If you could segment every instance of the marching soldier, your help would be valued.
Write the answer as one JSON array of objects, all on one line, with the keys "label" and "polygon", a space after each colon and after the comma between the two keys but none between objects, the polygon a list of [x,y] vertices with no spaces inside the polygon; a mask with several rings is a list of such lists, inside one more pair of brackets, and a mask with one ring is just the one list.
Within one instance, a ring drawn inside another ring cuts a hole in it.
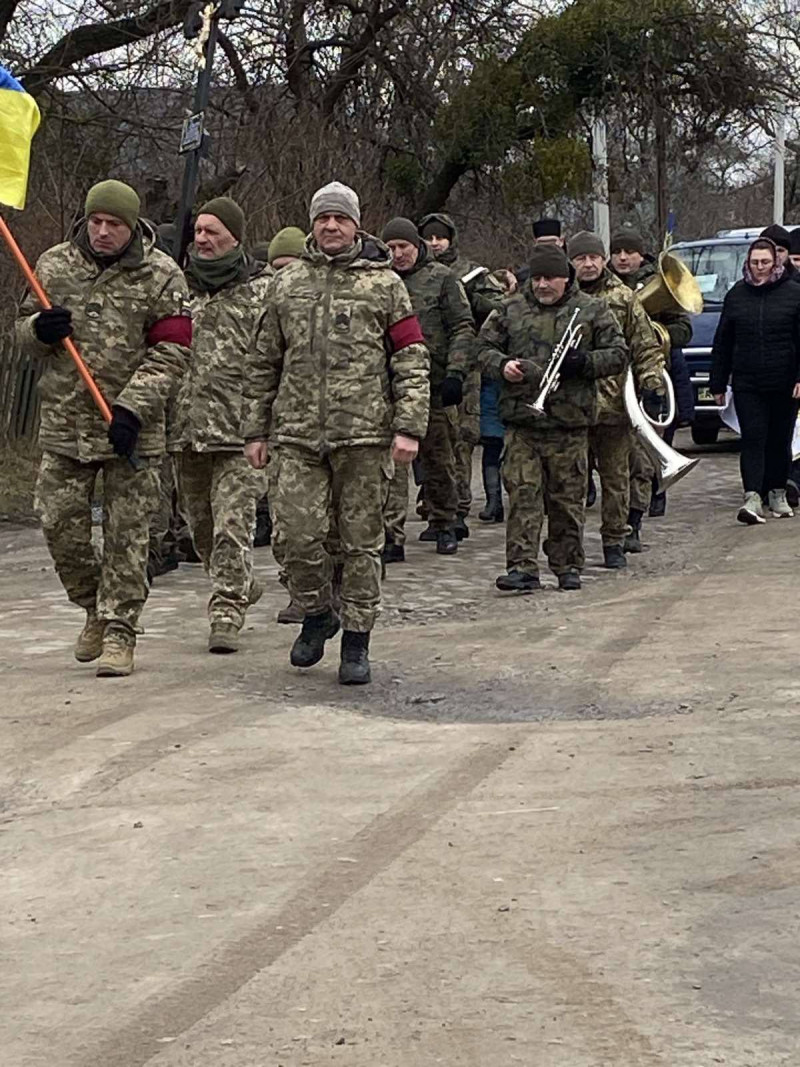
[{"label": "marching soldier", "polygon": [[[530,257],[531,280],[489,317],[479,334],[479,354],[486,373],[492,373],[502,384],[498,411],[507,428],[502,476],[510,499],[506,533],[507,573],[498,577],[495,584],[499,590],[528,593],[540,588],[538,554],[546,500],[549,530],[544,548],[562,591],[581,588],[580,574],[584,564],[583,535],[587,467],[588,429],[596,420],[596,379],[622,374],[628,362],[623,335],[606,303],[580,292],[563,250],[551,245],[535,246]],[[561,366],[561,383],[548,399],[544,416],[535,416],[531,409],[555,346],[559,343],[576,309],[581,340],[569,350]]]},{"label": "marching soldier", "polygon": [[210,623],[208,650],[213,653],[235,653],[247,608],[262,595],[253,575],[252,556],[256,501],[263,491],[264,476],[254,471],[242,455],[241,414],[244,361],[256,323],[262,311],[271,272],[247,254],[242,247],[245,221],[241,207],[228,197],[218,197],[201,206],[196,219],[186,275],[190,290],[194,323],[193,359],[177,395],[169,428],[169,447],[174,456],[180,509],[189,526],[194,544],[213,585],[207,611]]},{"label": "marching soldier", "polygon": [[277,523],[285,540],[285,562],[291,595],[306,614],[290,656],[293,666],[309,668],[323,658],[325,642],[339,630],[339,619],[332,607],[333,560],[326,547],[332,513],[343,558],[340,600],[343,629],[339,680],[344,685],[370,682],[369,638],[379,607],[384,498],[394,462],[411,463],[426,432],[429,406],[428,355],[405,287],[392,269],[390,250],[360,229],[360,205],[355,191],[334,181],[313,194],[310,214],[312,229],[301,260],[275,276],[247,366],[244,413],[245,453],[254,468],[265,466],[269,441],[281,449],[274,503]]},{"label": "marching soldier", "polygon": [[[36,489],[36,503],[47,545],[69,599],[86,611],[86,622],[74,649],[80,663],[98,660],[97,677],[126,676],[133,671],[137,622],[148,594],[147,565],[150,517],[158,502],[160,457],[165,453],[165,406],[187,365],[193,330],[185,281],[176,263],[156,248],[155,232],[139,215],[140,199],[130,186],[112,179],[93,186],[86,197],[85,214],[69,240],[44,252],[35,269],[54,306],[40,311],[32,295],[25,298],[17,325],[19,342],[32,354],[45,360],[40,382],[41,418],[39,437],[43,452]],[[113,414],[108,428],[59,342],[72,335]],[[92,543],[90,505],[98,473],[103,471],[103,547],[99,557]]]},{"label": "marching soldier", "polygon": [[[655,471],[653,464],[640,442],[635,439],[631,452],[630,508],[628,518],[631,531],[625,542],[625,552],[642,552],[640,532],[643,515],[649,508],[652,515],[663,515],[666,505],[664,497],[653,497]],[[692,340],[692,327],[689,315],[677,309],[667,309],[651,317],[667,329],[672,353],[669,369],[674,383],[679,416],[692,421],[694,400],[685,361],[680,350]],[[640,233],[632,228],[626,227],[611,235],[611,269],[634,292],[642,288],[658,271],[656,257],[645,253],[644,239]],[[681,403],[681,397],[687,394],[687,402]],[[665,440],[670,441],[671,435],[665,433]]]},{"label": "marching soldier", "polygon": [[[438,213],[425,216],[419,224],[419,231],[436,260],[451,269],[465,289],[471,308],[476,329],[480,328],[492,310],[500,306],[503,295],[502,287],[492,276],[487,268],[478,265],[459,253],[457,228],[450,215]],[[458,491],[458,504],[456,534],[458,540],[467,539],[470,531],[465,521],[471,508],[472,454],[480,439],[480,371],[476,368],[468,377],[463,391],[464,397],[459,407],[459,438],[456,447],[456,471]],[[436,532],[431,525],[420,536],[420,540],[436,541]]]},{"label": "marching soldier", "polygon": [[[569,240],[568,251],[581,291],[604,300],[622,329],[637,387],[647,411],[654,418],[661,412],[665,391],[663,381],[663,354],[647,314],[631,290],[607,268],[607,259],[601,237],[584,230]],[[611,569],[625,568],[626,562],[623,546],[628,533],[627,518],[629,510],[630,479],[629,470],[633,436],[623,400],[626,373],[599,379],[597,383],[598,402],[596,420],[589,432],[589,445],[594,456],[602,487],[602,519],[601,532],[605,566]]]},{"label": "marching soldier", "polygon": [[[392,251],[394,269],[402,278],[418,318],[430,356],[430,414],[428,430],[419,447],[430,523],[437,535],[437,553],[448,555],[456,553],[458,546],[455,530],[458,501],[454,451],[458,441],[457,405],[462,401],[463,384],[475,359],[472,312],[463,288],[451,270],[433,259],[413,222],[405,218],[395,218],[384,227],[382,239]],[[408,501],[408,466],[397,466],[391,484],[385,511],[386,529],[385,563],[404,560],[405,524]]]}]

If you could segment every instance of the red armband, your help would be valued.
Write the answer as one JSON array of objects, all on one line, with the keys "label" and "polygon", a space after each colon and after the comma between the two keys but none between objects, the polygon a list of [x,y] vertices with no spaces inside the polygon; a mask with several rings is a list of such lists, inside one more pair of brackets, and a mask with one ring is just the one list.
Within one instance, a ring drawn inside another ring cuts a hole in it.
[{"label": "red armband", "polygon": [[161,343],[172,343],[187,347],[191,347],[192,337],[192,319],[187,315],[176,315],[160,319],[153,324],[148,331],[146,337],[148,345],[152,346]]},{"label": "red armband", "polygon": [[417,316],[414,314],[402,319],[390,326],[387,332],[391,349],[393,353],[397,352],[413,344],[424,344],[425,340]]}]

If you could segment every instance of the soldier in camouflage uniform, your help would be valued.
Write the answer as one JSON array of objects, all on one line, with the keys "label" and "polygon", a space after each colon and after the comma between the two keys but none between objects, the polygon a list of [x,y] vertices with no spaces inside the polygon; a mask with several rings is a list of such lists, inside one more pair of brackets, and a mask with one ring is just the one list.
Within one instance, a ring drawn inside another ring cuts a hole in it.
[{"label": "soldier in camouflage uniform", "polygon": [[[660,412],[665,392],[663,377],[664,360],[660,345],[645,311],[630,289],[606,267],[607,259],[601,237],[583,230],[569,241],[568,252],[582,292],[604,299],[622,328],[638,392],[646,409],[654,417]],[[589,431],[590,449],[594,455],[602,487],[602,519],[601,532],[605,566],[612,569],[625,568],[626,562],[623,546],[630,529],[627,525],[630,483],[629,471],[633,434],[624,403],[626,373],[597,381],[598,402],[596,422]]]},{"label": "soldier in camouflage uniform", "polygon": [[[85,212],[70,240],[44,252],[35,269],[54,306],[42,312],[31,294],[24,300],[17,323],[17,338],[29,353],[45,360],[40,380],[41,416],[39,437],[43,452],[36,490],[36,502],[47,544],[69,599],[86,611],[86,622],[74,649],[80,662],[99,660],[97,676],[129,675],[133,669],[136,625],[148,593],[146,570],[150,516],[157,503],[159,465],[165,449],[165,406],[188,362],[192,328],[185,282],[175,262],[156,248],[153,229],[139,217],[139,199],[134,190],[119,181],[103,181],[87,194]],[[72,335],[113,414],[111,425],[107,427],[60,341]],[[98,472],[103,471],[103,547],[99,558],[91,539],[91,503]]]},{"label": "soldier in camouflage uniform", "polygon": [[[611,268],[629,289],[635,292],[642,288],[658,271],[656,257],[646,253],[642,235],[632,228],[626,227],[613,234],[611,240]],[[631,452],[629,524],[632,530],[626,539],[625,550],[631,552],[642,552],[640,533],[642,519],[652,500],[655,472],[653,463],[640,441],[635,438]],[[667,309],[654,315],[652,320],[664,326],[668,334],[672,350],[681,349],[690,343],[692,336],[691,319],[687,313],[676,309]],[[652,514],[663,514],[664,506],[656,510]],[[671,372],[677,385],[676,369]],[[681,363],[682,369],[686,373],[685,363]],[[664,434],[666,439],[671,440],[671,435]]]},{"label": "soldier in camouflage uniform", "polygon": [[[430,357],[430,387],[431,407],[427,434],[420,445],[420,458],[431,526],[437,533],[437,553],[448,555],[456,553],[458,546],[455,530],[458,502],[455,463],[455,449],[458,439],[457,405],[462,401],[463,385],[475,362],[474,330],[471,309],[463,288],[451,270],[433,259],[413,222],[404,218],[394,218],[383,229],[382,238],[392,251],[394,269],[402,278],[421,326]],[[391,483],[385,512],[386,532],[385,563],[404,560],[405,525],[408,501],[408,467],[398,465]]]},{"label": "soldier in camouflage uniform", "polygon": [[253,469],[242,454],[241,415],[244,360],[257,322],[263,310],[271,269],[246,255],[241,243],[244,231],[244,216],[238,205],[228,197],[218,197],[202,206],[197,216],[186,276],[190,290],[194,326],[193,359],[177,395],[170,420],[167,446],[174,455],[180,508],[188,523],[196,549],[213,584],[207,611],[210,623],[208,650],[213,653],[235,653],[248,605],[255,603],[262,593],[253,576],[252,557],[256,502],[265,489],[265,475]]},{"label": "soldier in camouflage uniform", "polygon": [[[478,266],[459,252],[459,233],[450,215],[438,213],[425,216],[419,224],[419,231],[437,260],[450,268],[464,287],[472,310],[475,326],[478,330],[492,310],[499,307],[503,296],[502,287],[486,268]],[[468,538],[469,531],[466,521],[472,502],[472,458],[474,450],[480,439],[480,370],[476,367],[469,375],[464,388],[464,397],[459,407],[459,439],[456,446],[456,468],[458,492],[458,509],[456,533],[459,540]],[[436,540],[435,531],[430,528],[421,535],[420,540]]]},{"label": "soldier in camouflage uniform", "polygon": [[340,621],[332,609],[333,561],[326,545],[332,509],[342,552],[341,619],[343,626],[339,680],[344,684],[361,684],[370,681],[369,640],[380,602],[380,555],[384,540],[383,505],[394,462],[411,462],[427,429],[429,398],[427,351],[405,287],[391,268],[391,253],[379,240],[359,231],[361,209],[355,191],[335,181],[317,191],[311,201],[312,230],[302,259],[275,276],[247,367],[244,412],[245,453],[256,468],[267,462],[267,440],[281,449],[274,505],[277,523],[283,531],[290,592],[306,613],[301,632],[292,648],[291,663],[308,668],[323,658],[325,641],[337,632]]},{"label": "soldier in camouflage uniform", "polygon": [[[589,426],[596,420],[597,379],[623,373],[628,359],[620,327],[605,303],[580,292],[563,250],[551,245],[535,246],[530,257],[531,280],[504,301],[501,309],[489,316],[479,335],[479,354],[485,370],[501,382],[499,413],[507,429],[502,476],[510,499],[506,533],[507,574],[499,576],[495,584],[503,591],[529,592],[539,588],[538,552],[546,500],[549,530],[544,548],[561,590],[579,589],[584,558],[583,535]],[[575,310],[579,311],[580,342],[569,351],[562,365],[560,386],[549,396],[544,416],[535,416],[531,409],[554,348],[561,339]]]}]

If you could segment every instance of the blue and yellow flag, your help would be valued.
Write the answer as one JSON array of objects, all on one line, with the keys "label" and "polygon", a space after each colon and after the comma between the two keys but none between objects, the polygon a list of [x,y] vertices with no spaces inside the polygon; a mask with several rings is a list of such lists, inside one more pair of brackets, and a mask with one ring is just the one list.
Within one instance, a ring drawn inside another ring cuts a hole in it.
[{"label": "blue and yellow flag", "polygon": [[0,66],[0,203],[22,210],[25,205],[28,177],[31,142],[40,122],[40,113],[36,102],[11,75],[6,69]]}]

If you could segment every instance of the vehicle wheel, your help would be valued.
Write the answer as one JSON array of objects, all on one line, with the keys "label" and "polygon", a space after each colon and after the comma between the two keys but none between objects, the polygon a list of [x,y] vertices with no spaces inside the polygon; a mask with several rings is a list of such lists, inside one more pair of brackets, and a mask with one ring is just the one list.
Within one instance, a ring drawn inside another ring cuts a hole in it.
[{"label": "vehicle wheel", "polygon": [[698,445],[711,445],[717,442],[719,431],[719,427],[715,426],[709,426],[700,424],[691,426],[691,434],[693,442]]}]

